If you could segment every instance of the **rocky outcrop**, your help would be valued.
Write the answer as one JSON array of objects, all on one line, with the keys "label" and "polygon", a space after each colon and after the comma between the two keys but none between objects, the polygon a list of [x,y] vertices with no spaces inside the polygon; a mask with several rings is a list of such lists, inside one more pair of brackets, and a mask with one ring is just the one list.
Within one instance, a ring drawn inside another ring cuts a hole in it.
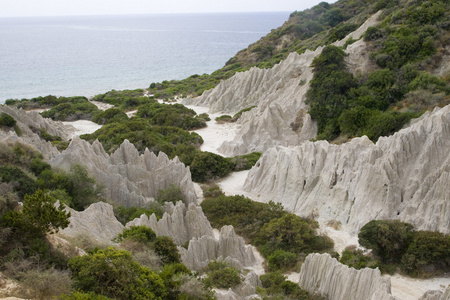
[{"label": "rocky outcrop", "polygon": [[52,135],[59,136],[64,140],[69,139],[67,132],[75,129],[71,126],[65,125],[61,122],[56,122],[50,119],[44,119],[37,111],[30,111],[28,112],[21,109],[12,108],[5,105],[0,106],[0,113],[5,113],[11,116],[16,120],[16,124],[19,128],[22,134],[19,136],[12,130],[8,132],[2,131],[0,129],[0,141],[7,142],[20,142],[32,146],[41,153],[42,153],[45,158],[49,159],[59,154],[59,151],[48,142],[40,138],[38,134],[34,133],[31,128],[38,129],[42,128]]},{"label": "rocky outcrop", "polygon": [[111,239],[115,238],[118,234],[122,232],[124,226],[115,218],[112,205],[102,202],[98,202],[91,205],[83,211],[79,212],[67,207],[64,209],[72,214],[69,219],[70,223],[68,227],[59,232],[65,236],[69,236],[73,237],[84,236],[107,244],[111,243]]},{"label": "rocky outcrop", "polygon": [[211,261],[220,258],[231,263],[240,269],[249,267],[252,268],[257,266],[261,262],[255,257],[253,245],[245,245],[243,238],[236,235],[233,226],[222,226],[218,240],[213,236],[206,235],[199,238],[193,238],[190,242],[187,250],[179,247],[182,260],[185,265],[192,270],[199,271]]},{"label": "rocky outcrop", "polygon": [[361,300],[365,299],[378,300],[392,300],[396,299],[390,293],[390,280],[382,277],[379,269],[371,269],[367,268],[359,270],[354,269],[340,263],[328,254],[311,254],[306,257],[301,269],[299,283],[300,287],[311,292],[316,292],[327,297],[330,300]]},{"label": "rocky outcrop", "polygon": [[342,145],[333,145],[325,141],[307,142],[295,148],[278,147],[268,150],[251,170],[244,185],[246,191],[259,195],[259,200],[281,202],[286,209],[302,216],[312,216],[324,223],[331,220],[339,221],[348,232],[356,233],[364,224],[373,219],[398,219],[413,224],[417,230],[431,230],[446,233],[450,231],[450,153],[450,105],[426,114],[409,127],[404,129],[389,137],[381,137],[375,145],[366,137],[356,138]]},{"label": "rocky outcrop", "polygon": [[[222,112],[229,114],[251,106],[258,106],[249,112],[243,113],[238,122],[241,125],[234,139],[223,143],[217,151],[228,156],[240,155],[255,151],[263,152],[272,147],[279,145],[288,147],[297,145],[316,137],[317,127],[306,112],[305,96],[309,86],[309,82],[313,77],[311,65],[313,59],[321,53],[323,47],[319,47],[314,51],[307,51],[300,55],[292,53],[283,61],[270,69],[253,68],[248,71],[235,74],[232,78],[221,82],[216,88],[204,92],[200,97],[193,99],[184,99],[182,103],[210,107],[210,113]],[[363,72],[369,67],[370,63],[364,41],[360,41],[349,47],[349,56],[347,61],[354,72]],[[340,47],[350,38],[358,39],[364,34],[368,27],[376,24],[380,11],[366,21],[362,26],[342,40],[334,43]]]},{"label": "rocky outcrop", "polygon": [[450,287],[448,287],[445,291],[433,290],[428,291],[421,297],[417,300],[450,300]]},{"label": "rocky outcrop", "polygon": [[154,214],[149,217],[144,214],[141,217],[127,223],[125,227],[136,226],[147,226],[153,229],[153,230],[158,236],[162,235],[171,237],[177,245],[183,245],[188,241],[194,238],[200,238],[204,236],[214,237],[213,229],[203,212],[201,207],[191,203],[187,208],[183,202],[179,201],[176,205],[169,208],[169,212],[164,213],[163,217],[159,220],[157,220]]},{"label": "rocky outcrop", "polygon": [[96,179],[97,183],[104,187],[104,196],[115,203],[121,205],[128,207],[133,206],[142,206],[151,201],[157,195],[158,191],[166,188],[173,184],[179,186],[185,196],[187,203],[196,203],[196,196],[189,169],[176,158],[171,161],[162,151],[158,156],[146,149],[141,156],[137,149],[127,140],[111,155],[106,154],[100,142],[95,141],[92,145],[76,136],[72,141],[67,149],[49,161],[52,166],[68,169],[72,163],[80,163],[86,166],[92,176]]},{"label": "rocky outcrop", "polygon": [[284,61],[270,69],[260,69],[255,67],[245,72],[238,73],[230,79],[223,81],[214,89],[204,92],[202,96],[195,99],[185,99],[184,103],[210,107],[210,112],[234,113],[242,109],[252,106],[258,106],[243,114],[237,123],[242,124],[234,140],[225,143],[218,149],[221,153],[232,156],[257,151],[263,151],[275,145],[296,145],[303,141],[314,137],[316,133],[316,127],[308,115],[302,115],[298,122],[303,124],[294,131],[290,126],[296,119],[299,112],[307,110],[304,101],[304,96],[309,86],[308,82],[312,79],[313,75],[310,65],[313,59],[320,53],[322,48],[318,48],[315,52],[307,51],[303,54],[291,53]]}]

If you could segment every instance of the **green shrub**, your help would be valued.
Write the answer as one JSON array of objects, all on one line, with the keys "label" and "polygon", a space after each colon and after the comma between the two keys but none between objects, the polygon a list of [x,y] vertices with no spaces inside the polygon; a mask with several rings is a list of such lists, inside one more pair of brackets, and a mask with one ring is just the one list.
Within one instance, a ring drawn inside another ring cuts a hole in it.
[{"label": "green shrub", "polygon": [[369,249],[372,249],[373,253],[380,258],[383,263],[398,263],[406,252],[408,246],[411,242],[413,238],[413,226],[410,224],[401,222],[397,220],[373,220],[362,227],[358,235],[360,245]]},{"label": "green shrub", "polygon": [[190,166],[193,181],[203,182],[223,177],[230,173],[233,169],[233,164],[227,159],[219,155],[209,152],[199,152],[195,157],[192,162]]},{"label": "green shrub", "polygon": [[173,242],[172,238],[171,238],[167,236],[157,236],[153,243],[153,247],[156,253],[160,256],[163,263],[166,264],[180,263],[181,261],[181,257],[178,251],[177,245]]},{"label": "green shrub", "polygon": [[35,158],[31,161],[30,168],[36,176],[38,176],[45,170],[50,170],[51,168],[51,166],[47,163],[42,160],[43,159],[37,158]]},{"label": "green shrub", "polygon": [[236,156],[232,158],[229,158],[229,161],[234,165],[234,169],[235,171],[248,170],[252,168],[256,163],[259,159],[261,157],[262,153],[258,152],[254,152],[240,156]]},{"label": "green shrub", "polygon": [[[250,106],[250,107],[240,110],[239,112],[234,115],[232,119],[235,121],[237,121],[241,116],[244,112],[247,112],[253,109],[254,108],[258,107],[256,106]],[[217,119],[216,120],[217,122]]]},{"label": "green shrub", "polygon": [[261,275],[260,278],[264,291],[260,287],[258,293],[266,299],[265,295],[276,297],[275,299],[284,299],[288,300],[293,299],[305,300],[320,299],[319,297],[315,297],[311,295],[306,291],[301,289],[299,285],[293,282],[287,280],[286,276],[283,275],[281,271],[274,271],[276,272],[271,272]]},{"label": "green shrub", "polygon": [[211,261],[204,269],[207,276],[205,280],[208,286],[213,286],[217,288],[223,288],[228,289],[236,286],[240,284],[242,280],[241,281],[240,271],[234,267],[227,263],[223,261]]},{"label": "green shrub", "polygon": [[226,123],[233,122],[233,118],[229,115],[222,115],[220,116],[215,118],[215,121],[218,123]]},{"label": "green shrub", "polygon": [[296,253],[302,253],[320,252],[330,250],[333,248],[333,242],[329,239],[316,236],[315,229],[319,227],[317,221],[312,221],[301,218],[293,214],[285,213],[282,217],[271,220],[262,227],[254,241],[255,245],[259,246],[263,255],[267,257],[279,249],[289,252]]},{"label": "green shrub", "polygon": [[11,116],[7,114],[2,112],[0,115],[0,126],[14,127],[16,124],[16,120]]},{"label": "green shrub", "polygon": [[109,298],[102,295],[99,295],[93,292],[85,292],[75,291],[69,294],[64,294],[60,295],[60,299],[63,300],[112,300],[112,298]]},{"label": "green shrub", "polygon": [[287,270],[290,268],[294,267],[297,263],[297,255],[294,253],[281,250],[275,250],[273,253],[268,256],[269,271],[282,270]]},{"label": "green shrub", "polygon": [[154,213],[158,221],[164,215],[164,210],[159,203],[153,202],[143,207],[131,207],[127,208],[123,206],[119,206],[114,208],[114,212],[115,216],[118,220],[120,222],[124,225],[130,221],[140,217],[142,214],[146,214],[148,218]]},{"label": "green shrub", "polygon": [[186,198],[181,190],[181,188],[172,183],[167,188],[163,190],[159,190],[155,200],[162,205],[166,202],[170,202],[174,204],[176,204],[176,202],[181,201],[184,203],[186,202]]},{"label": "green shrub", "polygon": [[14,189],[18,194],[21,199],[27,194],[33,194],[37,190],[38,186],[35,180],[28,174],[18,167],[13,165],[6,164],[0,166],[0,177],[2,182],[11,183],[15,184]]},{"label": "green shrub", "polygon": [[[256,202],[242,196],[226,196],[222,194],[218,197],[214,198],[205,198],[201,205],[204,212],[213,227],[220,228],[225,225],[233,225],[237,233],[241,235],[258,249],[267,260],[272,255],[270,269],[284,268],[288,268],[292,266],[291,264],[287,265],[287,260],[293,255],[286,252],[295,253],[300,253],[321,252],[329,250],[333,248],[333,242],[328,238],[316,235],[315,230],[318,226],[316,222],[304,219],[298,216],[284,212],[282,206],[271,201],[268,204]],[[290,261],[295,264],[298,261]],[[278,249],[283,251],[276,252]]]},{"label": "green shrub", "polygon": [[358,269],[366,268],[370,268],[374,269],[378,267],[379,268],[381,267],[380,262],[371,258],[370,256],[366,255],[363,254],[362,250],[352,249],[347,248],[343,251],[342,256],[340,260],[341,263],[353,268]]},{"label": "green shrub", "polygon": [[149,227],[145,226],[132,226],[129,228],[124,228],[122,233],[117,236],[114,240],[117,242],[121,242],[127,239],[135,241],[141,243],[147,244],[152,242],[156,240],[156,235],[154,231]]},{"label": "green shrub", "polygon": [[171,105],[165,104],[154,103],[150,104],[147,104],[140,107],[136,115],[138,117],[148,120],[151,125],[168,126],[172,126],[181,128],[187,130],[192,130],[201,128],[206,127],[205,119],[197,117],[195,111],[186,107],[181,104],[175,104]]},{"label": "green shrub", "polygon": [[406,252],[401,259],[402,269],[411,275],[424,277],[425,276],[440,274],[450,272],[450,235],[446,235],[438,232],[424,231],[416,231],[413,235],[413,239],[409,245]]},{"label": "green shrub", "polygon": [[141,266],[133,260],[130,253],[123,250],[118,250],[111,247],[102,250],[97,250],[83,256],[73,258],[69,261],[68,265],[72,273],[75,288],[79,289],[84,292],[92,292],[116,299],[160,299],[166,296],[168,292],[161,277],[153,271]]},{"label": "green shrub", "polygon": [[49,110],[42,112],[41,115],[45,118],[52,118],[53,120],[66,121],[73,121],[83,119],[88,120],[92,120],[93,116],[101,111],[85,97],[73,97],[67,98],[61,97],[60,102],[54,106]]},{"label": "green shrub", "polygon": [[125,112],[124,112],[120,109],[112,107],[102,112],[97,113],[92,120],[94,122],[102,125],[110,123],[115,122],[126,120],[128,120],[128,117]]}]

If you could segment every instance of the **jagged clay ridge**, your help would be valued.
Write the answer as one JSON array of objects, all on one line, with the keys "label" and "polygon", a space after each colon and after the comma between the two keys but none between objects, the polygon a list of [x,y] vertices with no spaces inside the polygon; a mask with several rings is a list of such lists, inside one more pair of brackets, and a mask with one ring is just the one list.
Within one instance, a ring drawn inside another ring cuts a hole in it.
[{"label": "jagged clay ridge", "polygon": [[[284,61],[270,69],[260,69],[255,67],[245,72],[241,72],[229,79],[221,82],[216,88],[204,92],[202,96],[194,99],[185,99],[183,103],[210,107],[210,112],[234,113],[242,109],[256,105],[257,107],[243,114],[238,123],[242,125],[233,140],[224,142],[219,148],[219,152],[229,156],[245,154],[254,151],[263,152],[269,148],[277,145],[290,146],[295,146],[316,136],[317,128],[315,123],[306,112],[305,95],[309,87],[309,82],[313,77],[311,65],[313,59],[321,53],[323,47],[319,47],[314,52],[307,51],[301,55],[292,52]],[[346,37],[341,43],[345,43],[347,39],[352,37],[358,40],[368,27],[376,23],[379,13],[370,18],[357,30]],[[364,59],[369,56],[362,56],[361,52],[366,51],[362,40],[357,47],[352,47],[350,62],[360,64],[360,56]]]},{"label": "jagged clay ridge", "polygon": [[213,229],[203,212],[200,206],[191,203],[187,208],[180,200],[175,206],[172,206],[169,212],[164,213],[163,217],[158,221],[153,213],[149,218],[144,213],[141,217],[127,223],[126,225],[127,229],[131,226],[147,226],[153,229],[154,232],[159,236],[163,235],[172,237],[175,243],[179,245],[183,245],[188,241],[194,238],[200,238],[203,236],[207,236],[214,237]]},{"label": "jagged clay ridge", "polygon": [[158,191],[167,188],[170,184],[174,184],[180,187],[186,198],[187,203],[196,203],[196,196],[189,169],[176,158],[171,160],[162,152],[157,156],[147,149],[141,156],[136,148],[126,139],[119,148],[111,155],[106,154],[100,142],[95,141],[92,145],[76,136],[72,141],[67,149],[50,161],[51,166],[61,167],[67,169],[74,163],[79,163],[84,164],[100,185],[104,186],[104,196],[115,203],[128,207],[133,206],[142,206],[149,202],[157,195]]},{"label": "jagged clay ridge", "polygon": [[311,292],[317,292],[322,295],[326,296],[330,300],[392,300],[396,299],[390,294],[390,279],[382,278],[379,270],[366,268],[359,270],[354,269],[340,263],[328,254],[309,254],[301,268],[299,286]]},{"label": "jagged clay ridge", "polygon": [[72,214],[69,219],[70,223],[68,227],[60,231],[63,235],[75,237],[80,236],[85,236],[99,241],[103,243],[110,243],[112,239],[122,232],[124,226],[115,218],[112,205],[102,202],[98,202],[89,206],[88,208],[81,212],[76,211],[68,207],[64,209]]},{"label": "jagged clay ridge", "polygon": [[447,287],[445,291],[444,292],[436,290],[432,290],[428,291],[421,297],[417,300],[450,300],[450,287]]},{"label": "jagged clay ridge", "polygon": [[240,268],[249,267],[253,268],[260,263],[254,254],[253,246],[249,245],[245,245],[243,238],[236,235],[233,226],[222,226],[218,240],[213,236],[207,235],[197,238],[192,239],[190,242],[187,250],[179,247],[182,260],[185,265],[192,270],[200,271],[204,267],[211,261],[220,258],[226,261],[228,261]]},{"label": "jagged clay ridge", "polygon": [[49,134],[59,136],[64,140],[68,139],[67,131],[74,130],[74,127],[66,125],[61,122],[56,122],[50,119],[45,119],[37,111],[31,111],[27,112],[21,109],[12,108],[5,105],[0,106],[0,113],[3,112],[13,117],[16,121],[16,123],[22,132],[20,137],[13,131],[8,132],[0,131],[0,140],[7,141],[18,141],[30,145],[43,154],[45,158],[49,159],[59,154],[59,152],[51,143],[41,139],[37,134],[33,132],[30,128],[44,128]]},{"label": "jagged clay ridge", "polygon": [[342,145],[332,145],[325,141],[307,142],[295,148],[278,147],[270,149],[251,170],[244,185],[246,191],[259,195],[261,201],[273,200],[282,203],[285,208],[301,216],[314,216],[321,222],[332,220],[339,220],[346,229],[354,234],[365,224],[373,219],[398,219],[411,223],[419,230],[431,230],[446,233],[450,232],[450,125],[450,105],[431,113],[427,113],[414,124],[389,137],[381,137],[375,145],[367,137],[357,138]]},{"label": "jagged clay ridge", "polygon": [[[284,61],[270,69],[260,69],[255,67],[245,72],[238,73],[230,79],[223,81],[214,89],[204,92],[201,97],[191,100],[185,100],[185,103],[206,106],[210,106],[210,112],[234,113],[242,109],[256,105],[257,107],[242,115],[238,122],[242,125],[233,141],[226,142],[219,148],[220,152],[226,155],[235,155],[248,153],[254,151],[263,151],[275,145],[297,145],[302,141],[312,139],[315,135],[317,130],[309,115],[305,114],[306,106],[303,99],[313,75],[310,65],[313,59],[320,53],[322,48],[318,48],[315,52],[308,51],[301,55],[292,52]],[[303,125],[295,131],[291,129],[290,123],[294,122],[298,114]]]}]

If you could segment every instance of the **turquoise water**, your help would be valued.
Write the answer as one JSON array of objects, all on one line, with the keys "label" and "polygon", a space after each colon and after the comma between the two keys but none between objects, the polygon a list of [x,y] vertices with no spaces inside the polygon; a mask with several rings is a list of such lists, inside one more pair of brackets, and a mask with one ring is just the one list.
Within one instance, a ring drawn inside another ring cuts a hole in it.
[{"label": "turquoise water", "polygon": [[226,61],[239,51],[281,25],[288,17],[290,13],[270,13],[181,14],[59,17],[24,18],[0,18],[0,103],[10,98],[20,99],[48,95],[67,96],[82,95],[88,97],[114,89],[119,90],[125,89],[146,88],[153,82],[175,79],[182,79],[194,74],[210,73],[224,65]]}]

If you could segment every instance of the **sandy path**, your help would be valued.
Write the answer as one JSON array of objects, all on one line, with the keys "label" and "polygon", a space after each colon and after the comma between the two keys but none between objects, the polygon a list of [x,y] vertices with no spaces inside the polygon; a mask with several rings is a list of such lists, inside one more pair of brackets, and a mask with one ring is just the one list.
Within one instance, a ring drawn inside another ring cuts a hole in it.
[{"label": "sandy path", "polygon": [[83,120],[76,120],[78,121],[70,122],[63,122],[63,124],[68,125],[72,125],[75,129],[75,131],[70,132],[69,135],[71,139],[75,137],[83,134],[92,133],[102,127],[102,125],[99,125],[91,121]]},{"label": "sandy path", "polygon": [[[224,141],[228,141],[232,140],[235,136],[238,129],[240,125],[233,123],[228,123],[218,124],[214,119],[224,114],[222,113],[216,113],[214,114],[209,114],[211,121],[207,121],[207,127],[193,131],[197,133],[203,138],[204,142],[200,148],[200,150],[214,153],[222,155],[224,155],[216,150]],[[208,107],[195,106],[191,105],[185,105],[189,108],[194,110],[197,114],[208,113],[209,109]]]},{"label": "sandy path", "polygon": [[400,299],[405,300],[416,300],[422,296],[427,290],[439,290],[443,291],[446,287],[450,286],[450,274],[445,278],[420,279],[416,279],[405,277],[395,274],[394,276],[390,276],[391,280],[391,289],[392,295]]},{"label": "sandy path", "polygon": [[102,102],[94,101],[90,101],[90,102],[98,107],[98,109],[105,111],[106,110],[110,108],[114,107],[114,105]]}]

